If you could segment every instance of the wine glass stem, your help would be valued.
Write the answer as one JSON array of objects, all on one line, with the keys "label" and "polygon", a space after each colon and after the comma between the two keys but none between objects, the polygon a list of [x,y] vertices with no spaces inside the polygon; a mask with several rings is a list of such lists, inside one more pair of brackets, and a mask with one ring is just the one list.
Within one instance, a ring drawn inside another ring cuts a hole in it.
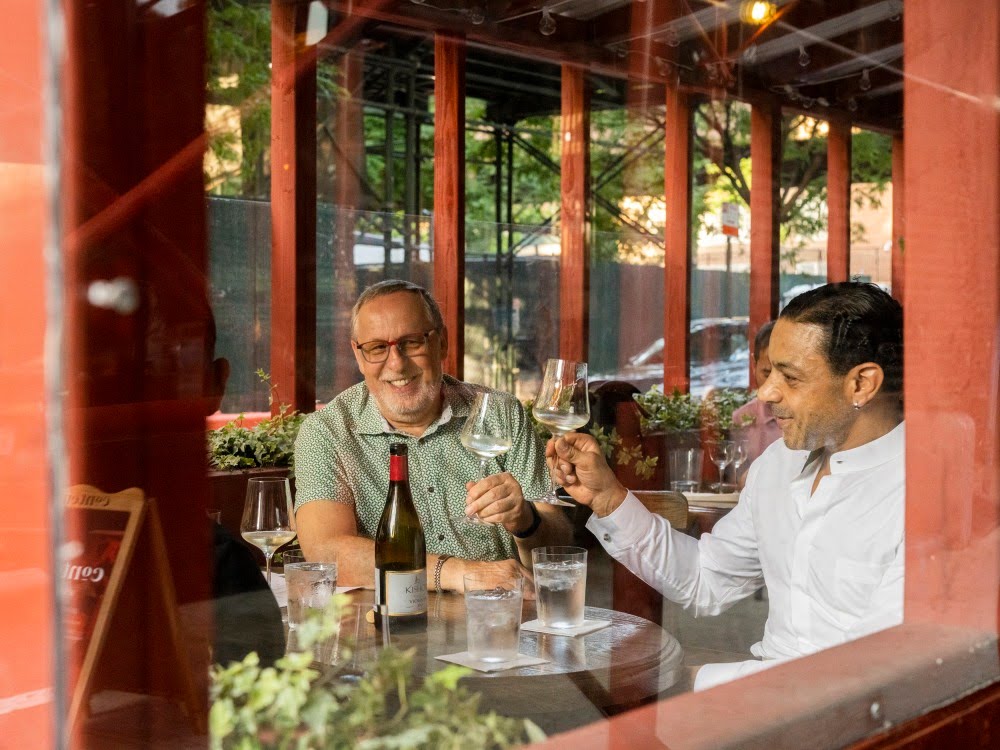
[{"label": "wine glass stem", "polygon": [[488,475],[487,471],[488,459],[480,458],[479,463],[480,465],[481,479],[485,479]]},{"label": "wine glass stem", "polygon": [[269,553],[265,553],[266,563],[266,579],[269,587],[271,583],[271,565],[272,561],[273,551]]}]

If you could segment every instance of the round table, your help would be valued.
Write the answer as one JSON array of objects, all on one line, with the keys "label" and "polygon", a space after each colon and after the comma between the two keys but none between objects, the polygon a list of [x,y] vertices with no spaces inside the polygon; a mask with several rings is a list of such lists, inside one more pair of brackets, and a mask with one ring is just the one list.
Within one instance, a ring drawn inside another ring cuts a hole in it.
[{"label": "round table", "polygon": [[[585,618],[610,620],[612,625],[592,633],[576,637],[521,631],[519,653],[548,659],[548,663],[489,673],[475,672],[462,681],[469,689],[483,694],[481,705],[508,716],[532,719],[549,733],[571,729],[648,702],[677,690],[681,674],[682,650],[676,639],[656,624],[636,616],[603,608],[586,607]],[[429,593],[428,625],[425,632],[391,634],[391,642],[402,649],[415,648],[414,671],[418,680],[448,664],[434,657],[467,649],[464,599],[461,595]],[[535,619],[535,602],[524,601],[522,622]],[[351,595],[356,603],[372,602],[373,591],[358,591]],[[365,625],[374,633],[374,625]]]}]

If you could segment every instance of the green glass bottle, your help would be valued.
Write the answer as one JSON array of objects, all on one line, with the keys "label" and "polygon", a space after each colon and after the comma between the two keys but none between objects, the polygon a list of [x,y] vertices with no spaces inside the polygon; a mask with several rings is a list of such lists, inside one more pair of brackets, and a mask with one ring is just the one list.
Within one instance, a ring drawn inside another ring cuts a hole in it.
[{"label": "green glass bottle", "polygon": [[[377,605],[385,605],[391,632],[422,630],[426,628],[428,606],[425,539],[419,516],[414,505],[409,485],[407,447],[405,443],[392,443],[390,447],[390,482],[384,510],[375,537],[375,598]],[[382,628],[380,607],[375,607],[375,627]]]}]

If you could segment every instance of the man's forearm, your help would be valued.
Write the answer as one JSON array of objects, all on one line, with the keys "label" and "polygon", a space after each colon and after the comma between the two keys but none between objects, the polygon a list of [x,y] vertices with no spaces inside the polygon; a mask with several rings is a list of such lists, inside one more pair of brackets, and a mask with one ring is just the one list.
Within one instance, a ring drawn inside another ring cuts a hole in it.
[{"label": "man's forearm", "polygon": [[534,548],[546,546],[561,546],[568,545],[572,538],[572,529],[569,519],[559,508],[554,506],[552,510],[540,511],[541,523],[535,533],[524,539],[514,537],[518,551],[518,555],[523,565],[530,569],[532,564],[531,552]]},{"label": "man's forearm", "polygon": [[[374,588],[375,578],[375,548],[374,541],[364,537],[343,535],[317,545],[313,545],[306,551],[308,559],[316,561],[336,560],[338,564],[338,584],[344,586]],[[441,579],[443,588],[461,591],[461,575],[449,575],[460,570],[464,561],[457,558],[451,558],[442,566]],[[431,591],[435,590],[434,574],[439,559],[439,555],[427,553],[427,588]]]}]

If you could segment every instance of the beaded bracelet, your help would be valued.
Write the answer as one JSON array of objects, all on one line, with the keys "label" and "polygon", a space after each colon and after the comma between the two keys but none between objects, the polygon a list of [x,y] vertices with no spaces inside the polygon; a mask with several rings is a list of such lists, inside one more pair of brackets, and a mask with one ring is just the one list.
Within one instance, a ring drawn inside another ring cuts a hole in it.
[{"label": "beaded bracelet", "polygon": [[453,556],[451,555],[445,554],[438,557],[434,572],[434,580],[433,578],[435,592],[440,594],[444,591],[441,586],[441,574],[442,568],[445,562]]}]

